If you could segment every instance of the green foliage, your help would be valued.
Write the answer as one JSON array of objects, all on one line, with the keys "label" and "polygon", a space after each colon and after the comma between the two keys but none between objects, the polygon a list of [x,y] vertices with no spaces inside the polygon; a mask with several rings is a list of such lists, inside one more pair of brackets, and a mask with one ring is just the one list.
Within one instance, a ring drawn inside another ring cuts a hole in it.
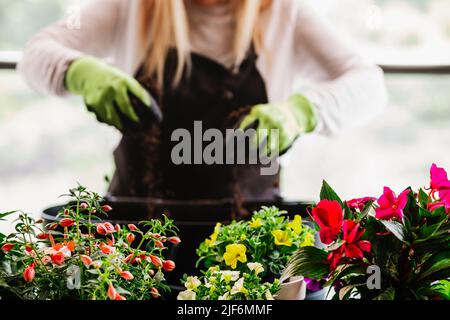
[{"label": "green foliage", "polygon": [[96,193],[88,191],[85,187],[80,186],[71,190],[68,195],[73,201],[58,214],[60,221],[43,227],[41,222],[24,213],[20,212],[15,224],[15,232],[0,240],[0,244],[7,246],[0,250],[0,298],[15,296],[20,299],[33,300],[92,300],[116,299],[143,300],[157,298],[162,292],[169,289],[165,282],[163,270],[167,268],[162,264],[167,247],[162,242],[169,243],[170,237],[176,235],[176,229],[171,220],[167,219],[144,222],[137,227],[133,225],[123,226],[110,224],[101,220],[112,208],[102,203],[102,198]]},{"label": "green foliage", "polygon": [[[262,264],[265,270],[264,276],[268,275],[278,277],[282,272],[292,254],[298,249],[303,246],[310,246],[314,245],[314,238],[315,230],[308,226],[302,223],[300,216],[298,216],[291,222],[286,216],[286,212],[280,210],[274,207],[264,207],[259,211],[254,213],[251,221],[235,221],[228,225],[224,226],[218,224],[210,238],[205,240],[200,246],[197,251],[199,258],[197,265],[207,268],[216,265],[223,269],[232,267],[224,258],[228,246],[232,244],[242,244],[245,248],[245,255],[247,260],[251,262],[258,262]],[[236,270],[245,270],[246,267],[245,262],[239,261],[236,266]]]}]

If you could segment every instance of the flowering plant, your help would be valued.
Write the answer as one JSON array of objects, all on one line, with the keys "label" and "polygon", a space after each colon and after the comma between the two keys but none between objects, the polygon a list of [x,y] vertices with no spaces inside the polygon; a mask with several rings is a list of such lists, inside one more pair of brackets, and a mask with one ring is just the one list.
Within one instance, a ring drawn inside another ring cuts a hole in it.
[{"label": "flowering plant", "polygon": [[225,226],[217,224],[212,235],[202,243],[197,251],[199,258],[197,265],[202,264],[207,268],[216,265],[223,269],[230,269],[246,272],[248,261],[259,263],[264,267],[263,277],[269,275],[278,277],[286,265],[291,255],[301,247],[314,245],[314,229],[302,223],[302,218],[298,214],[291,222],[286,216],[286,212],[273,207],[264,207],[259,211],[254,213],[251,221],[234,221],[230,224]]},{"label": "flowering plant", "polygon": [[41,299],[62,300],[66,299],[95,300],[140,300],[158,298],[168,287],[164,281],[164,271],[169,272],[175,268],[174,262],[163,258],[167,244],[177,244],[181,241],[175,234],[176,229],[169,219],[142,222],[139,227],[133,224],[127,226],[115,225],[101,220],[98,216],[106,214],[114,209],[107,205],[102,205],[102,198],[98,195],[80,186],[71,190],[69,196],[74,200],[59,213],[59,222],[47,224],[46,229],[41,227],[41,222],[24,213],[20,213],[15,225],[15,232],[6,237],[0,237],[0,289],[23,299]]},{"label": "flowering plant", "polygon": [[448,288],[446,279],[450,278],[450,182],[444,169],[432,165],[431,170],[431,179],[430,188],[420,189],[416,193],[409,187],[398,195],[387,186],[379,198],[363,198],[343,202],[325,181],[321,193],[321,200],[312,210],[312,216],[319,230],[322,242],[328,246],[324,249],[304,248],[299,249],[290,262],[283,276],[301,275],[318,280],[325,278],[328,286],[333,286],[335,290],[335,299],[350,299],[354,298],[386,300],[401,299],[431,299],[445,297]]},{"label": "flowering plant", "polygon": [[264,271],[263,266],[259,263],[246,263],[246,271],[219,270],[219,267],[210,267],[202,277],[185,277],[183,281],[186,290],[179,293],[178,300],[273,300],[273,295],[279,291],[280,285],[276,279],[273,283],[262,283],[261,275]]}]

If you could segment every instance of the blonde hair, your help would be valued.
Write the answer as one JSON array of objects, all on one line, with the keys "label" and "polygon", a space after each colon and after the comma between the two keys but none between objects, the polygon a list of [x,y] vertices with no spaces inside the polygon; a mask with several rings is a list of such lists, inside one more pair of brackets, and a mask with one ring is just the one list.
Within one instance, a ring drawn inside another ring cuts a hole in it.
[{"label": "blonde hair", "polygon": [[[177,54],[177,68],[173,82],[173,86],[179,84],[183,76],[185,70],[189,70],[190,66],[190,55],[189,24],[184,0],[141,0],[140,16],[139,23],[141,41],[144,45],[143,50],[147,51],[146,62],[146,73],[149,75],[156,75],[159,87],[162,87],[164,79],[164,69],[167,55],[170,48],[175,47]],[[272,0],[232,0],[236,14],[236,35],[234,39],[233,48],[235,60],[235,66],[239,66],[244,59],[252,41],[258,51],[262,48],[262,35],[261,28],[258,22],[262,12],[271,5]]]}]

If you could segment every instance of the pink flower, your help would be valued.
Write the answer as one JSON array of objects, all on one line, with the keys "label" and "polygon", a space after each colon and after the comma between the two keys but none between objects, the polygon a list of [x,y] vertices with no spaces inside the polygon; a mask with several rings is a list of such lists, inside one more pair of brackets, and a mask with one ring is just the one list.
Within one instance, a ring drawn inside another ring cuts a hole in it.
[{"label": "pink flower", "polygon": [[126,280],[130,281],[134,279],[134,276],[130,273],[132,272],[126,271],[122,271],[120,274],[121,277]]},{"label": "pink flower", "polygon": [[388,187],[384,187],[384,192],[382,196],[378,200],[379,208],[375,208],[376,214],[376,218],[382,220],[391,220],[395,218],[401,222],[403,218],[403,210],[407,203],[408,199],[407,197],[410,192],[409,188],[404,191],[397,197],[395,193]]},{"label": "pink flower", "polygon": [[335,241],[341,229],[343,221],[343,211],[338,201],[321,200],[315,208],[313,208],[312,213],[314,219],[320,227],[320,237],[322,242],[327,245]]},{"label": "pink flower", "polygon": [[365,197],[363,198],[359,198],[346,201],[346,203],[350,209],[359,209],[361,212],[369,201],[376,201],[377,199],[373,197]]},{"label": "pink flower", "polygon": [[91,265],[92,265],[93,261],[92,258],[86,255],[81,255],[80,258],[83,264],[87,267]]},{"label": "pink flower", "polygon": [[112,284],[109,284],[108,290],[107,293],[108,297],[112,300],[115,300],[117,297],[118,293],[117,291]]},{"label": "pink flower", "polygon": [[439,168],[436,164],[433,164],[430,170],[430,181],[431,179],[430,186],[432,190],[450,189],[450,181],[448,180],[447,173],[443,168]]},{"label": "pink flower", "polygon": [[31,265],[30,265],[24,270],[23,275],[24,280],[28,283],[32,282],[35,277],[35,266],[33,262]]},{"label": "pink flower", "polygon": [[114,233],[115,232],[115,228],[114,227],[111,223],[107,222],[103,223],[101,223],[97,224],[96,229],[98,234],[99,233],[101,235],[105,235]]}]

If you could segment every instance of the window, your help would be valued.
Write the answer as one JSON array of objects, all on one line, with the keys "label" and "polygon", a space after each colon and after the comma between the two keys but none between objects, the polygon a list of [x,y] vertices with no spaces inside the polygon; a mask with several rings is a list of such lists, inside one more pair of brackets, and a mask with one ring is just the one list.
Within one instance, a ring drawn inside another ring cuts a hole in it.
[{"label": "window", "polygon": [[[332,139],[313,136],[304,137],[290,154],[283,176],[283,192],[286,197],[298,199],[317,199],[322,179],[326,179],[345,197],[381,194],[383,185],[390,185],[398,191],[407,186],[427,184],[423,179],[431,163],[435,162],[450,168],[450,125],[450,75],[418,74],[387,74],[387,80],[391,101],[386,113],[368,126]],[[0,211],[19,208],[35,212],[58,201],[57,196],[78,181],[99,192],[107,190],[104,175],[111,175],[114,170],[112,152],[120,137],[115,130],[96,122],[95,118],[85,110],[81,100],[76,98],[64,100],[34,93],[13,70],[0,70]],[[324,14],[366,54],[379,63],[390,65],[450,65],[450,0],[315,0],[310,3]],[[20,51],[28,38],[40,28],[64,16],[72,3],[78,4],[84,1],[46,0],[20,1],[0,0],[0,68],[5,57],[13,60],[17,55],[10,52]]]}]

